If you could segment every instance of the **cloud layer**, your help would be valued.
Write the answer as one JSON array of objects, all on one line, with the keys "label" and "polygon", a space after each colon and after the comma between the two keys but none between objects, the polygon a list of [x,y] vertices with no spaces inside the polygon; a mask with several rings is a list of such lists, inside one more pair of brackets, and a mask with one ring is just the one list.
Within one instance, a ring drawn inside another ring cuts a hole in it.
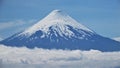
[{"label": "cloud layer", "polygon": [[24,47],[20,48],[13,47],[9,47],[2,45],[0,45],[0,68],[120,68],[120,51],[118,52],[103,52],[96,50],[85,51],[77,50],[58,50],[52,49],[54,50],[42,49],[37,48],[33,49],[28,49]]}]

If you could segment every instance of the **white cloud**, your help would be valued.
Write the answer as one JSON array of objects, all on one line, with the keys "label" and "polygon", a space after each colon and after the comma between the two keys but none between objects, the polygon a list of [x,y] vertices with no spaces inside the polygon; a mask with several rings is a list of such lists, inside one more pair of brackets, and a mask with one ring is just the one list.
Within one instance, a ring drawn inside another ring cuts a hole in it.
[{"label": "white cloud", "polygon": [[0,41],[4,39],[0,38]]},{"label": "white cloud", "polygon": [[19,26],[17,27],[22,26],[28,25],[29,22],[29,24],[35,22],[37,20],[31,20],[27,21],[21,20],[15,20],[17,21],[12,21],[4,22],[0,22],[0,30],[8,29],[9,28],[16,27]]},{"label": "white cloud", "polygon": [[18,20],[16,21],[5,22],[1,22],[0,25],[0,30],[12,27],[20,25],[23,25],[24,24],[23,21]]},{"label": "white cloud", "polygon": [[116,38],[112,38],[115,40],[120,42],[120,37],[114,37]]},{"label": "white cloud", "polygon": [[28,49],[24,47],[20,48],[13,47],[9,47],[2,45],[0,45],[0,66],[1,66],[0,68],[115,68],[120,67],[120,51],[118,52],[103,52],[96,50],[85,51],[77,50],[58,50],[52,49],[54,50],[42,49],[37,48],[33,49]]},{"label": "white cloud", "polygon": [[36,24],[34,23],[38,20],[33,20],[35,19],[31,20],[26,20],[28,21],[22,20],[11,21],[5,22],[0,22],[0,37],[6,38],[16,33],[20,32],[24,30],[30,26],[34,24]]}]

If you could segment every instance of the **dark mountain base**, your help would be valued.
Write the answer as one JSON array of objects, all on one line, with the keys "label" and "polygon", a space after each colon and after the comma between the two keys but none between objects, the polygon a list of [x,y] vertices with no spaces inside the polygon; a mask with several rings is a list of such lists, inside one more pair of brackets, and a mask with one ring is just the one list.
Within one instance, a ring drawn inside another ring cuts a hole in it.
[{"label": "dark mountain base", "polygon": [[29,38],[21,37],[17,37],[11,40],[9,39],[4,40],[1,42],[0,42],[1,44],[5,44],[6,46],[19,47],[26,46],[28,48],[35,48],[35,47],[47,49],[65,49],[74,50],[78,49],[83,50],[88,50],[92,49],[99,50],[104,52],[109,51],[120,51],[120,43],[116,41],[112,40],[108,38],[102,37],[98,35],[93,35],[93,36],[88,38],[88,40],[84,39],[80,39],[82,40],[74,38],[73,40],[73,38],[68,40],[69,39],[64,39],[60,37],[59,36],[59,41],[57,36],[56,38],[54,35],[50,38],[54,38],[54,40],[50,40],[49,38],[39,38],[32,40],[30,40],[30,38],[34,38],[36,36],[32,36]]}]

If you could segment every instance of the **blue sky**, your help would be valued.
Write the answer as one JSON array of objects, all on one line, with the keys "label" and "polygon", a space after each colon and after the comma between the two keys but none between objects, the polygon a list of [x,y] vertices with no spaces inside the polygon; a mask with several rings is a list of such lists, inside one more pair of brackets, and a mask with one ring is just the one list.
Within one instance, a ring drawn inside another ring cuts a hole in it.
[{"label": "blue sky", "polygon": [[6,38],[14,34],[15,33],[19,32],[29,27],[34,24],[38,21],[40,20],[53,10],[56,9],[60,9],[64,11],[72,17],[81,23],[93,30],[97,33],[103,36],[113,38],[111,37],[116,37],[120,36],[120,0],[0,0],[0,37],[5,38]]}]

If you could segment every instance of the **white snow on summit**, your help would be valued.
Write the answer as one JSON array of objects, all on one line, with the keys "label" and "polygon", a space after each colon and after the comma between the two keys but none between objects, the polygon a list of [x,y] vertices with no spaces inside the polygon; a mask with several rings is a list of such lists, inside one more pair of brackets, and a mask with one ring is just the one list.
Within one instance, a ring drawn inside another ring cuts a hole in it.
[{"label": "white snow on summit", "polygon": [[[55,30],[60,34],[61,37],[62,35],[62,34],[70,36],[74,35],[74,33],[68,29],[67,25],[69,25],[73,27],[75,29],[80,29],[91,32],[91,33],[95,33],[94,32],[81,24],[76,21],[68,15],[62,11],[60,10],[55,10],[53,11],[47,16],[43,19],[28,29],[22,33],[20,34],[25,34],[26,36],[26,33],[28,37],[29,36],[35,33],[36,31],[41,30],[45,35],[49,33],[49,27],[51,27]],[[43,36],[44,38],[44,35]]]}]

